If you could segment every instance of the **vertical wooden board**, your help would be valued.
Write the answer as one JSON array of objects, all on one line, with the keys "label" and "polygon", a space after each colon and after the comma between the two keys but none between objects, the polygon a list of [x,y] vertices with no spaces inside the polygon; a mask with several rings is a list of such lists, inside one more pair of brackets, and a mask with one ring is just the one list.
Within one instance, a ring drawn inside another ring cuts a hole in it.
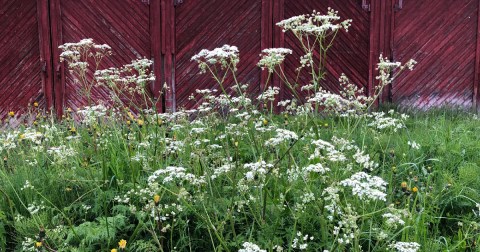
[{"label": "vertical wooden board", "polygon": [[[213,49],[227,44],[237,46],[240,51],[240,62],[238,66],[239,82],[250,84],[248,93],[253,98],[259,94],[261,70],[257,65],[261,50],[262,0],[241,0],[235,1],[213,0],[184,0],[183,4],[177,5],[175,11],[175,38],[176,42],[175,67],[175,82],[176,88],[175,97],[178,108],[192,108],[197,104],[187,98],[198,89],[220,89],[208,74],[199,75],[199,70],[196,62],[191,61],[191,57],[203,49]],[[229,87],[232,81],[229,80]]]},{"label": "vertical wooden board", "polygon": [[45,107],[45,101],[41,78],[42,72],[42,67],[40,61],[40,49],[37,13],[37,2],[30,0],[18,0],[14,1],[6,0],[0,0],[0,71],[0,119],[4,119],[9,111],[14,111],[17,113],[25,111],[29,105],[36,101],[40,103],[41,107]]},{"label": "vertical wooden board", "polygon": [[[82,1],[72,0],[63,0],[59,2],[61,15],[60,22],[62,34],[60,44],[71,42],[77,42],[85,38],[92,38],[96,44],[107,44],[112,47],[113,55],[108,57],[104,60],[99,68],[102,69],[110,67],[120,67],[131,62],[132,60],[142,58],[151,58],[150,15],[150,10],[149,3],[145,1],[135,0],[117,0],[113,5],[111,1],[103,0],[86,0]],[[79,93],[79,85],[75,83],[74,76],[65,70],[65,106],[73,109],[77,109],[87,104],[86,98]],[[105,88],[97,87],[92,90],[92,100],[97,103],[101,101],[107,102],[111,99],[109,93]],[[93,78],[95,67],[91,65],[88,77],[89,79]],[[56,53],[61,53],[57,48]]]},{"label": "vertical wooden board", "polygon": [[[352,19],[352,25],[349,29],[349,32],[341,31],[338,33],[333,45],[327,56],[326,71],[326,75],[325,79],[321,84],[325,89],[334,92],[339,92],[339,84],[338,80],[341,74],[345,73],[348,78],[359,87],[367,88],[369,76],[369,65],[370,13],[362,8],[361,1],[354,0],[336,1],[329,1],[307,0],[303,1],[289,0],[285,0],[285,5],[284,18],[289,18],[293,16],[304,14],[310,14],[315,10],[323,13],[327,12],[328,6],[337,11],[342,20],[347,19]],[[299,65],[299,58],[304,54],[298,39],[290,32],[286,32],[284,46],[293,50],[294,54],[286,59],[284,66],[287,77],[292,81],[296,80],[298,74],[299,77],[297,83],[300,87],[311,82],[311,77],[305,69],[299,73],[295,70]],[[285,88],[285,99],[292,98],[292,92]]]},{"label": "vertical wooden board", "polygon": [[449,106],[471,108],[472,104],[476,48],[476,39],[478,11],[478,0],[460,0],[456,1],[442,0],[430,0],[426,1],[403,1],[403,8],[397,11],[395,15],[394,44],[394,60],[404,62],[414,58],[418,63],[414,71],[402,73],[392,85],[393,102],[405,107],[413,107],[421,109],[426,109],[434,107]]}]

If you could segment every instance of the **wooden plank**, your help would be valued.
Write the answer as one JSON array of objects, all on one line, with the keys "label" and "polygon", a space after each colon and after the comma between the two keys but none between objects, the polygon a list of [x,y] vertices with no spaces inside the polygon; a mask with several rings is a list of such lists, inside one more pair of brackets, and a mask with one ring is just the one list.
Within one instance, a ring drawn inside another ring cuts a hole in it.
[{"label": "wooden plank", "polygon": [[50,8],[51,39],[52,47],[52,59],[53,73],[54,97],[54,105],[56,114],[60,119],[63,114],[64,109],[65,87],[65,71],[64,73],[65,64],[60,61],[60,50],[58,47],[62,44],[62,36],[61,15],[60,0],[51,0],[49,8]]},{"label": "wooden plank", "polygon": [[174,49],[175,41],[173,29],[175,28],[175,24],[174,20],[175,16],[175,10],[174,5],[172,1],[162,0],[161,4],[162,28],[162,46],[163,60],[164,82],[167,86],[167,90],[165,90],[165,110],[172,112],[176,111],[175,98],[174,71]]},{"label": "wooden plank", "polygon": [[155,105],[158,112],[164,112],[163,108],[162,89],[162,77],[163,79],[162,70],[162,52],[161,21],[161,2],[158,0],[153,0],[150,4],[150,36],[152,49],[151,52],[151,58],[154,62],[153,70],[156,77],[156,79],[153,83],[152,92],[153,97],[157,101]]},{"label": "wooden plank", "polygon": [[49,11],[48,0],[37,0],[38,26],[39,32],[40,54],[40,62],[42,70],[41,77],[42,75],[42,81],[43,91],[45,95],[46,101],[46,106],[47,110],[53,110],[53,97],[54,99],[53,90],[53,77],[52,56],[51,43],[50,32]]},{"label": "wooden plank", "polygon": [[478,112],[479,110],[478,103],[479,105],[479,99],[478,86],[480,85],[479,81],[480,67],[480,0],[478,0],[477,7],[477,22],[476,43],[476,49],[475,66],[474,79],[473,90],[474,88],[473,97],[473,109]]},{"label": "wooden plank", "polygon": [[[274,26],[273,17],[273,0],[262,0],[262,12],[261,37],[261,50],[273,47],[273,24]],[[270,82],[271,80],[268,80],[268,74],[269,75],[268,71],[262,71],[260,82],[261,86],[261,90],[265,90],[265,87],[267,80]]]}]

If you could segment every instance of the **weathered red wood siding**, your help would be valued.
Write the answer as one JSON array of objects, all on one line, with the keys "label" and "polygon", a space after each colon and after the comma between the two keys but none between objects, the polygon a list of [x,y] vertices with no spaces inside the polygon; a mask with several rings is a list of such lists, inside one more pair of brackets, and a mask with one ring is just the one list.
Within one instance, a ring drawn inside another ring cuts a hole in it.
[{"label": "weathered red wood siding", "polygon": [[395,18],[393,53],[393,59],[400,61],[405,61],[412,58],[418,61],[415,71],[402,74],[392,86],[392,94],[393,102],[403,106],[411,106],[422,109],[441,106],[452,106],[468,108],[472,107],[474,98],[475,65],[477,45],[478,13],[478,0],[467,0],[447,1],[403,1],[403,6],[396,11]]},{"label": "weathered red wood siding", "polygon": [[[249,92],[253,98],[263,89],[267,75],[256,66],[262,49],[270,47],[283,47],[292,48],[296,54],[288,57],[283,67],[291,80],[296,78],[295,70],[300,51],[292,34],[284,34],[275,24],[285,18],[318,10],[325,12],[328,6],[337,9],[341,18],[352,18],[353,22],[349,32],[340,32],[328,56],[327,75],[322,85],[329,90],[338,92],[338,78],[342,72],[370,95],[374,93],[377,73],[376,66],[380,54],[394,61],[406,61],[413,57],[419,62],[414,72],[406,72],[382,93],[380,103],[393,102],[406,107],[427,108],[449,105],[467,108],[479,106],[480,95],[478,91],[480,76],[480,0],[426,0],[422,1],[406,0],[252,0],[227,1],[221,0],[119,0],[114,2],[105,0],[29,0],[0,0],[0,29],[2,36],[0,43],[0,119],[10,110],[19,111],[26,108],[29,103],[36,101],[44,108],[55,108],[59,116],[66,107],[79,108],[87,103],[78,93],[78,87],[64,65],[60,63],[58,46],[66,42],[76,42],[83,38],[92,38],[98,43],[105,43],[112,46],[115,55],[105,61],[102,67],[119,66],[136,58],[147,57],[154,60],[154,71],[158,80],[151,84],[150,90],[158,100],[157,107],[161,111],[195,107],[196,103],[187,99],[196,89],[217,88],[208,75],[198,75],[197,63],[190,61],[191,57],[202,49],[211,49],[227,44],[239,46],[240,51],[239,82],[251,84]],[[108,100],[107,91],[100,89],[93,89],[93,100]],[[282,98],[291,98],[291,92],[282,87]],[[305,73],[300,79],[301,84],[309,82]],[[279,78],[272,78],[273,85],[281,86]]]},{"label": "weathered red wood siding", "polygon": [[44,77],[42,70],[43,65],[41,55],[38,10],[36,1],[28,0],[0,0],[0,108],[0,119],[4,118],[9,111],[23,111],[34,102],[39,102],[41,107],[45,108],[47,106],[42,82],[42,77]]}]

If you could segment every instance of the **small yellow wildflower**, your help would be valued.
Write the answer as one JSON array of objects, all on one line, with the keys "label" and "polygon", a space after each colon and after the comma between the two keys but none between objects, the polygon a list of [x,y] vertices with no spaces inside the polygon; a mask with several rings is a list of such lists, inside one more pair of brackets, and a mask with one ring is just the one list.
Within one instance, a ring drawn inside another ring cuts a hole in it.
[{"label": "small yellow wildflower", "polygon": [[163,123],[162,119],[158,119],[157,123],[160,125],[164,124]]},{"label": "small yellow wildflower", "polygon": [[73,134],[76,133],[76,128],[73,126],[72,126],[69,131]]},{"label": "small yellow wildflower", "polygon": [[124,249],[126,247],[127,241],[123,239],[121,239],[118,243],[120,249]]},{"label": "small yellow wildflower", "polygon": [[11,117],[14,117],[15,116],[15,112],[11,111],[7,114]]},{"label": "small yellow wildflower", "polygon": [[131,122],[132,121],[128,120],[126,122],[128,126],[130,126]]},{"label": "small yellow wildflower", "polygon": [[144,121],[140,119],[139,120],[138,118],[137,123],[140,127],[144,125]]},{"label": "small yellow wildflower", "polygon": [[33,122],[34,125],[38,125],[38,123],[36,120],[34,121]]},{"label": "small yellow wildflower", "polygon": [[42,242],[41,241],[37,241],[36,243],[35,241],[35,247],[40,248],[38,247],[42,247]]},{"label": "small yellow wildflower", "polygon": [[114,248],[115,249],[111,249],[111,252],[117,252],[118,250]]},{"label": "small yellow wildflower", "polygon": [[20,134],[19,137],[20,141],[21,140],[25,138],[25,135],[24,134]]},{"label": "small yellow wildflower", "polygon": [[238,147],[238,142],[236,140],[234,143],[235,147]]},{"label": "small yellow wildflower", "polygon": [[408,187],[407,186],[407,181],[406,183],[405,181],[401,183],[401,187],[404,188]]},{"label": "small yellow wildflower", "polygon": [[413,187],[412,190],[413,193],[417,193],[418,192],[418,188],[417,187]]},{"label": "small yellow wildflower", "polygon": [[72,111],[73,110],[69,107],[68,109],[67,107],[67,112],[71,113]]},{"label": "small yellow wildflower", "polygon": [[325,122],[324,127],[328,127],[329,125],[330,124],[326,123]]},{"label": "small yellow wildflower", "polygon": [[153,200],[154,198],[154,203],[157,204],[158,204],[160,200],[160,197],[157,193],[155,196],[154,194]]},{"label": "small yellow wildflower", "polygon": [[34,107],[38,107],[39,106],[38,102],[34,102],[33,105]]},{"label": "small yellow wildflower", "polygon": [[263,124],[264,126],[268,125],[268,120],[264,119],[263,122]]}]

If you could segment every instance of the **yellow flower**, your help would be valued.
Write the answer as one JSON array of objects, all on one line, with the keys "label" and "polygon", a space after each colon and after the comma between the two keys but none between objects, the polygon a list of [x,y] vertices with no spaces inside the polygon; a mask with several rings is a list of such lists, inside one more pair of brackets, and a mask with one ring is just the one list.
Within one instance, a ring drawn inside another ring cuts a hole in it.
[{"label": "yellow flower", "polygon": [[72,133],[76,133],[76,129],[73,125],[70,129],[71,134]]},{"label": "yellow flower", "polygon": [[7,114],[11,117],[13,117],[15,114],[15,112],[11,111]]},{"label": "yellow flower", "polygon": [[158,121],[157,121],[160,126],[163,122],[162,119],[158,119]]},{"label": "yellow flower", "polygon": [[327,122],[326,124],[325,122],[324,127],[328,127],[329,126]]},{"label": "yellow flower", "polygon": [[111,249],[111,252],[117,252],[118,250],[114,248],[115,249]]},{"label": "yellow flower", "polygon": [[34,121],[33,122],[34,125],[38,125],[38,123],[36,120]]},{"label": "yellow flower", "polygon": [[144,121],[140,119],[139,120],[138,118],[137,123],[140,127],[144,125]]},{"label": "yellow flower", "polygon": [[34,107],[38,107],[39,106],[38,102],[34,102],[33,105]]},{"label": "yellow flower", "polygon": [[263,122],[263,124],[264,126],[268,125],[268,120],[264,119]]},{"label": "yellow flower", "polygon": [[404,188],[408,187],[407,186],[407,181],[406,183],[405,181],[401,183],[401,187]]},{"label": "yellow flower", "polygon": [[235,147],[238,147],[238,142],[236,140],[234,143]]},{"label": "yellow flower", "polygon": [[120,249],[124,249],[126,247],[127,241],[123,239],[119,241],[118,244]]},{"label": "yellow flower", "polygon": [[37,241],[36,243],[35,241],[35,247],[39,248],[40,247],[42,246],[42,242],[41,241]]},{"label": "yellow flower", "polygon": [[413,187],[412,190],[413,193],[417,193],[418,192],[418,188],[417,187]]},{"label": "yellow flower", "polygon": [[128,126],[130,126],[131,122],[132,121],[128,120],[126,122]]},{"label": "yellow flower", "polygon": [[154,198],[154,203],[157,204],[158,204],[160,200],[160,197],[157,193],[155,196],[154,194],[153,200]]},{"label": "yellow flower", "polygon": [[25,138],[25,135],[24,134],[20,134],[19,137],[20,141],[21,140]]},{"label": "yellow flower", "polygon": [[68,109],[67,107],[67,112],[71,113],[72,111],[73,110],[69,107]]}]

